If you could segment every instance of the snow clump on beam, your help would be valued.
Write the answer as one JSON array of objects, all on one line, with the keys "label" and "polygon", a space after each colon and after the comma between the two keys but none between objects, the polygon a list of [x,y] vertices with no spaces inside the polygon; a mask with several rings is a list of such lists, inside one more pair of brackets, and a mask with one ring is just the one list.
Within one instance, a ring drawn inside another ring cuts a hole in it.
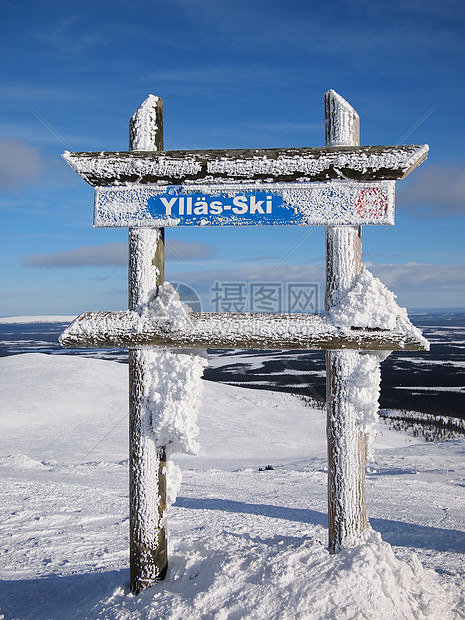
[{"label": "snow clump on beam", "polygon": [[331,308],[328,313],[331,322],[339,327],[350,330],[358,328],[392,330],[401,326],[404,333],[422,342],[426,349],[429,350],[429,343],[422,335],[421,331],[410,322],[406,309],[399,306],[395,300],[396,296],[377,278],[364,266],[362,272],[356,276],[354,286],[340,298],[338,304]]}]

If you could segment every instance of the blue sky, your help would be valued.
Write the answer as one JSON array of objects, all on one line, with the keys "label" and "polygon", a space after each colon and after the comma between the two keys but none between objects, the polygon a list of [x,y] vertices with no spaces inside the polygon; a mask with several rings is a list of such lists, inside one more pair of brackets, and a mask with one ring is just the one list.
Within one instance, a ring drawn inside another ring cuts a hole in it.
[{"label": "blue sky", "polygon": [[[127,308],[127,230],[92,228],[93,190],[61,161],[62,151],[128,150],[128,119],[150,92],[164,98],[165,149],[249,148],[315,146],[324,145],[323,94],[331,87],[348,100],[361,116],[361,144],[430,144],[429,159],[407,179],[397,183],[396,226],[363,227],[363,261],[398,297],[399,304],[412,308],[465,307],[464,233],[465,229],[464,82],[465,46],[465,5],[460,1],[356,1],[188,0],[16,2],[2,1],[0,107],[0,148],[1,270],[0,315],[75,314],[88,310]],[[167,280],[188,284],[200,294],[205,310],[210,310],[213,283],[272,283],[285,289],[286,283],[320,283],[321,293],[324,274],[323,228],[295,227],[167,229]]]}]

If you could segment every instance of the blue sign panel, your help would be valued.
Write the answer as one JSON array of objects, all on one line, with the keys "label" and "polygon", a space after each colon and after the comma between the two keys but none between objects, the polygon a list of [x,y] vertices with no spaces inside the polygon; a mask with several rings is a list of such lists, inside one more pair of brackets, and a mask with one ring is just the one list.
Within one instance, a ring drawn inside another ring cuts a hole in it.
[{"label": "blue sign panel", "polygon": [[283,203],[282,196],[268,192],[260,191],[254,192],[248,191],[235,195],[229,195],[225,193],[213,196],[197,193],[186,195],[184,188],[171,187],[166,194],[148,197],[147,208],[151,216],[155,219],[181,219],[184,225],[216,225],[227,222],[230,226],[237,222],[243,225],[270,224],[275,225],[298,224],[302,216],[293,208]]}]

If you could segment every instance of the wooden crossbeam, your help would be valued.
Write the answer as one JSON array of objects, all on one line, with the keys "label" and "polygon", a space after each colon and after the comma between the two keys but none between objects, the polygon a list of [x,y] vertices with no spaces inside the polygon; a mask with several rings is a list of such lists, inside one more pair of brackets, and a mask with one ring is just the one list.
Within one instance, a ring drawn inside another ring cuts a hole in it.
[{"label": "wooden crossbeam", "polygon": [[398,317],[396,329],[390,330],[357,327],[346,328],[333,324],[327,315],[254,313],[189,313],[182,325],[175,326],[169,318],[143,318],[135,311],[105,312],[85,312],[65,330],[60,338],[61,345],[68,348],[97,348],[155,346],[169,348],[306,349],[332,350],[336,349],[377,350],[428,350],[428,342],[413,331],[410,322]]},{"label": "wooden crossbeam", "polygon": [[394,146],[337,146],[310,148],[287,148],[232,150],[179,151],[87,152],[76,153],[66,152],[62,155],[69,165],[91,186],[109,186],[129,183],[144,184],[178,185],[186,182],[225,183],[248,181],[284,182],[303,181],[325,181],[340,179],[361,181],[396,180],[405,178],[427,157],[428,145],[398,145]]}]

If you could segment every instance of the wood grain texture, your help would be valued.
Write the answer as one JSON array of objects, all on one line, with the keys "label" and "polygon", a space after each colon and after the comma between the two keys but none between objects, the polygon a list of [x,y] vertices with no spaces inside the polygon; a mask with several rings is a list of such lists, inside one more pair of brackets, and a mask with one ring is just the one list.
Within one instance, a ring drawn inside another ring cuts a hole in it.
[{"label": "wood grain texture", "polygon": [[[149,383],[150,353],[145,350],[132,349],[129,353],[129,467],[130,587],[132,594],[137,594],[166,576],[168,564],[168,544],[164,515],[166,508],[166,455],[165,446],[156,446],[151,428],[152,416],[147,399],[147,392]],[[128,286],[130,311],[142,311],[157,292],[157,286],[164,281],[164,234],[162,229],[129,229],[129,242]],[[129,123],[129,148],[135,148],[140,144],[155,151],[163,148],[163,101],[159,98],[150,96],[136,111]]]},{"label": "wood grain texture", "polygon": [[[404,178],[426,159],[428,149],[427,145],[398,145],[394,146],[341,146],[263,149],[184,151],[87,152],[65,153],[63,158],[91,186],[106,186],[129,183],[178,185],[188,182],[225,182],[249,180],[278,182],[313,181],[324,181],[339,179],[371,181],[376,180],[398,180]],[[185,168],[193,168],[190,172]]]},{"label": "wood grain texture", "polygon": [[[351,353],[338,351],[327,351],[326,356],[326,380],[328,471],[328,527],[329,551],[334,553],[362,542],[367,527],[365,471],[366,465],[366,437],[355,422],[356,408],[352,407],[351,396],[355,387],[351,376],[346,376],[346,369],[351,367]],[[329,227],[325,229],[326,243],[326,280],[325,303],[326,311],[338,304],[343,296],[351,289],[362,270],[361,253],[361,226]],[[360,143],[360,127],[359,116],[349,103],[334,91],[328,91],[325,95],[325,138],[327,146],[340,145],[357,148]],[[379,349],[379,343],[368,348]]]},{"label": "wood grain texture", "polygon": [[344,328],[332,324],[325,315],[253,313],[189,313],[187,322],[181,327],[173,326],[168,319],[144,319],[136,312],[125,311],[113,312],[98,311],[83,313],[67,328],[60,338],[61,345],[68,348],[88,347],[93,348],[156,346],[170,348],[188,348],[301,349],[312,349],[329,350],[334,349],[425,350],[425,340],[411,335],[400,323],[396,330],[368,329],[360,327]]}]

